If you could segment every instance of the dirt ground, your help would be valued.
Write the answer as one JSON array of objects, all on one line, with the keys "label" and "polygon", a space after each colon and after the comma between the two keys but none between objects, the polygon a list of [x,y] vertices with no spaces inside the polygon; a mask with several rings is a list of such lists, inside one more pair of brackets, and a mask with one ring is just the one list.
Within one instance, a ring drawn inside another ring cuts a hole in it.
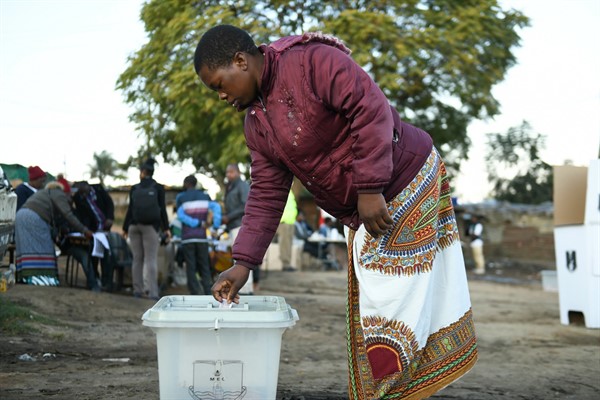
[{"label": "dirt ground", "polygon": [[[155,303],[151,300],[135,299],[126,294],[93,293],[81,288],[59,287],[36,287],[19,285],[0,295],[3,302],[9,301],[30,310],[31,316],[45,316],[47,320],[40,322],[33,318],[27,334],[0,336],[0,400],[43,399],[139,399],[150,400],[159,398],[157,354],[155,334],[141,323],[141,315]],[[468,275],[479,344],[479,361],[470,373],[433,397],[437,399],[600,399],[600,330],[590,330],[581,325],[562,326],[559,320],[558,293],[543,291],[538,272],[524,267],[516,271],[493,270],[483,277]],[[263,277],[261,295],[280,295],[298,312],[300,319],[294,328],[283,334],[277,399],[343,399],[347,397],[347,375],[345,333],[345,313],[346,271],[280,272],[270,271]],[[165,294],[185,294],[184,288],[170,288]]]}]

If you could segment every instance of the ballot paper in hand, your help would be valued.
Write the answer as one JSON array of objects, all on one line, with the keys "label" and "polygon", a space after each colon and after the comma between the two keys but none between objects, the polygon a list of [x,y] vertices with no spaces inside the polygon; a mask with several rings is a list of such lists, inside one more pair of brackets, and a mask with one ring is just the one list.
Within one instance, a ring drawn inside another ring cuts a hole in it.
[{"label": "ballot paper in hand", "polygon": [[94,257],[103,258],[105,250],[111,250],[109,245],[108,240],[106,233],[102,232],[97,232],[93,234],[93,245],[92,256]]}]

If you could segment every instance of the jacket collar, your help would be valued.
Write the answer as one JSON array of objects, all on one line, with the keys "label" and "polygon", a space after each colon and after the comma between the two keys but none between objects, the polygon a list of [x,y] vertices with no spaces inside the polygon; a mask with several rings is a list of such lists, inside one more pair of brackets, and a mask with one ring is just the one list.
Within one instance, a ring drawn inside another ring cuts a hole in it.
[{"label": "jacket collar", "polygon": [[271,90],[273,82],[272,73],[275,69],[275,63],[278,56],[274,50],[269,46],[264,44],[259,47],[259,51],[263,54],[264,58],[263,69],[261,76],[261,81],[260,94],[265,98],[267,97]]},{"label": "jacket collar", "polygon": [[263,44],[259,46],[259,50],[264,56],[263,70],[261,76],[261,84],[260,91],[265,101],[272,88],[274,77],[274,73],[280,55],[287,50],[292,47],[299,44],[304,44],[312,42],[318,42],[326,44],[339,49],[348,55],[352,52],[340,40],[333,36],[324,34],[320,32],[308,32],[301,35],[297,35],[284,37],[274,42],[269,45]]}]

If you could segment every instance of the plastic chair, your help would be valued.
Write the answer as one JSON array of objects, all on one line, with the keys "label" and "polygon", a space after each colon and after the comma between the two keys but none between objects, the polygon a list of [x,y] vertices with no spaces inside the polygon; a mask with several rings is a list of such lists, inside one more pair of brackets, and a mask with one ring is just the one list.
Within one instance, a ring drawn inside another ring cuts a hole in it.
[{"label": "plastic chair", "polygon": [[68,254],[66,259],[65,278],[66,281],[69,286],[72,287],[77,285],[78,277],[78,272],[80,268],[83,269],[83,267],[79,261],[72,255]]},{"label": "plastic chair", "polygon": [[109,232],[107,236],[109,241],[111,262],[112,261],[114,269],[117,273],[116,291],[119,291],[123,288],[124,274],[125,269],[131,268],[133,256],[130,248],[126,240],[119,234],[115,232]]},{"label": "plastic chair", "polygon": [[[67,250],[67,257],[65,271],[65,279],[68,285],[71,287],[77,286],[78,278],[79,266],[83,271],[83,266],[76,257]],[[65,239],[68,241],[69,246],[78,246],[89,247],[90,243],[89,240],[83,237],[76,236],[72,237],[70,236]]]}]

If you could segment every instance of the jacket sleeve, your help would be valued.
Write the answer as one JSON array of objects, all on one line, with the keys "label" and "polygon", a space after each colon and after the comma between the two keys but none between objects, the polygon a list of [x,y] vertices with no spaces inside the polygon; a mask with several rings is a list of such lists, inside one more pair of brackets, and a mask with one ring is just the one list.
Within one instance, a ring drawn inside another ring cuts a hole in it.
[{"label": "jacket sleeve", "polygon": [[238,263],[248,267],[253,268],[262,263],[264,255],[276,232],[288,197],[293,177],[292,173],[284,166],[276,164],[255,148],[251,140],[247,140],[252,162],[251,167],[251,177],[252,181],[241,228],[232,249],[233,259]]},{"label": "jacket sleeve", "polygon": [[362,68],[348,55],[336,48],[320,44],[307,47],[304,61],[308,81],[315,95],[326,107],[343,116],[349,121],[350,134],[355,140],[352,149],[354,159],[352,167],[353,183],[357,191],[382,191],[390,180],[393,168],[392,151],[393,129],[393,118],[387,98],[378,86]]},{"label": "jacket sleeve", "polygon": [[221,207],[219,203],[215,201],[210,201],[209,204],[209,209],[212,213],[213,223],[213,227],[214,229],[218,229],[221,225],[222,222]]},{"label": "jacket sleeve", "polygon": [[123,231],[128,233],[128,229],[132,221],[132,192],[135,188],[135,184],[130,190],[130,191],[128,195],[128,206],[124,220],[123,225]]},{"label": "jacket sleeve", "polygon": [[165,231],[169,230],[169,224],[168,215],[166,209],[165,190],[163,185],[157,184],[158,189],[158,198],[161,215],[160,231]]},{"label": "jacket sleeve", "polygon": [[194,228],[198,226],[200,222],[197,218],[192,217],[187,214],[186,213],[183,205],[182,205],[178,207],[177,212],[177,217],[182,223],[191,227]]}]

